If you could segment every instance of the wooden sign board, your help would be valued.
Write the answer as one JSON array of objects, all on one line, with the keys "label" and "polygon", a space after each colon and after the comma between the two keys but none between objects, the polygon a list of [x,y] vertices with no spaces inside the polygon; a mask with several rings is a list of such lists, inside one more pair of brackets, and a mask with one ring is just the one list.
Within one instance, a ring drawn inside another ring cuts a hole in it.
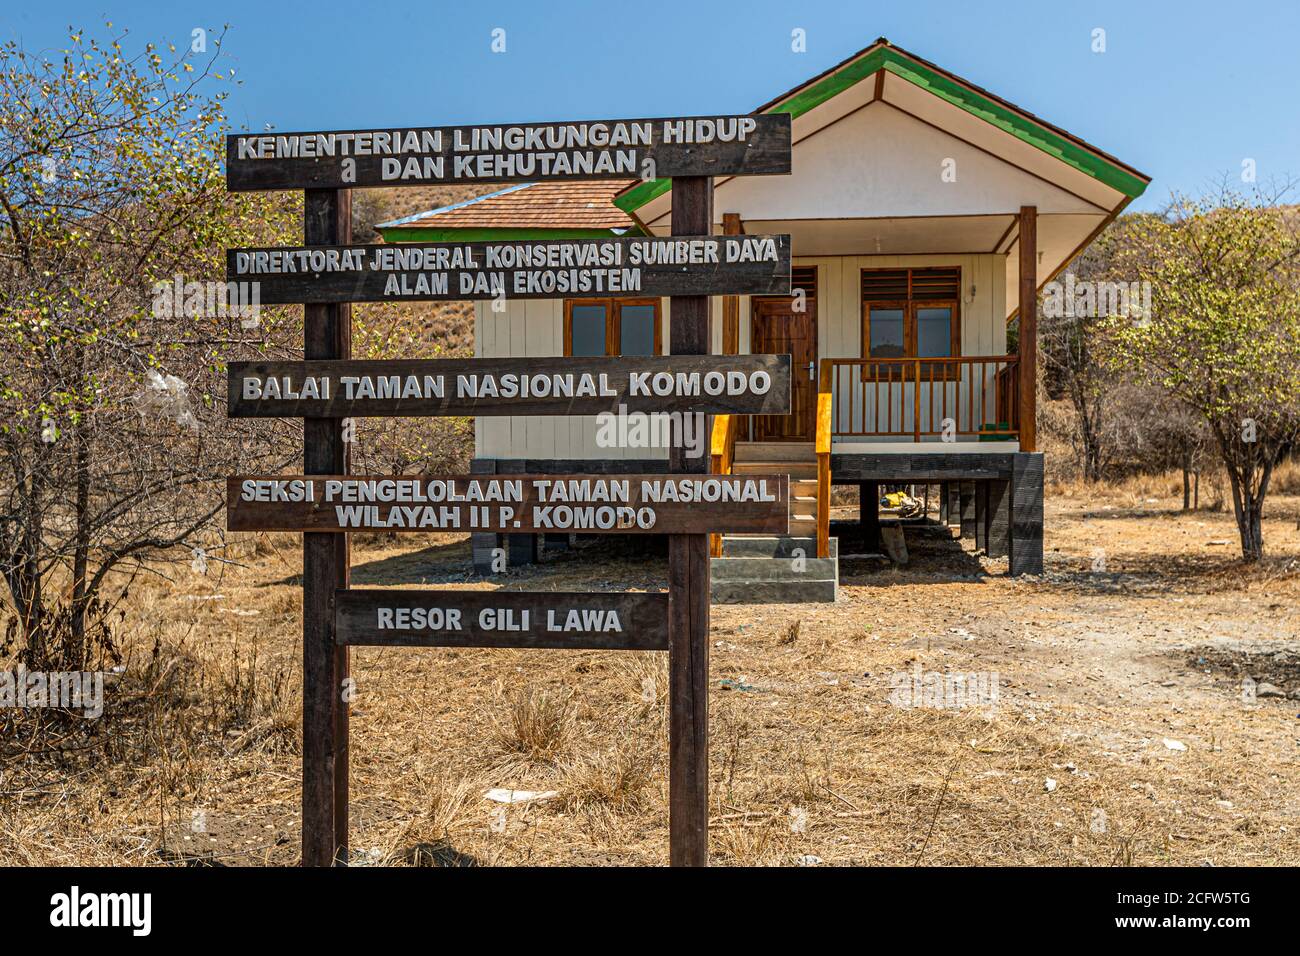
[{"label": "wooden sign board", "polygon": [[671,534],[743,533],[786,534],[788,530],[788,475],[635,474],[637,475],[560,475],[398,476],[238,476],[227,479],[227,526],[230,531],[401,532],[470,531],[505,533],[648,533]]},{"label": "wooden sign board", "polygon": [[227,135],[226,162],[229,191],[429,185],[435,183],[531,182],[549,180],[652,179],[685,176],[788,174],[791,169],[791,118],[787,113],[505,125],[397,128],[345,131],[244,133]]},{"label": "wooden sign board", "polygon": [[253,284],[258,304],[566,298],[727,294],[790,295],[790,241],[788,235],[752,236],[634,237],[599,239],[449,243],[410,243],[240,248],[227,250],[227,280]]},{"label": "wooden sign board", "polygon": [[361,589],[336,591],[336,641],[342,645],[640,650],[668,650],[668,593],[531,592]]},{"label": "wooden sign board", "polygon": [[561,358],[523,358],[286,362],[231,362],[228,367],[228,413],[230,417],[316,417],[325,418],[417,416],[594,415],[606,413],[788,414],[790,407],[790,356],[784,355]]}]

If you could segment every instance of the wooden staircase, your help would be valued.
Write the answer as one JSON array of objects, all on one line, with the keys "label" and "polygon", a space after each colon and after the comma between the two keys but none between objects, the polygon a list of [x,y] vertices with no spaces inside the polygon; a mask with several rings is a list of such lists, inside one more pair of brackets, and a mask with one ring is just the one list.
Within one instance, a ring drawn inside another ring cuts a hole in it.
[{"label": "wooden staircase", "polygon": [[714,603],[769,603],[834,602],[838,591],[838,556],[832,540],[826,554],[819,557],[818,535],[820,508],[830,506],[819,493],[819,462],[814,442],[733,442],[724,465],[733,474],[787,474],[790,478],[790,514],[788,534],[781,536],[725,535],[717,543],[712,560],[712,599]]},{"label": "wooden staircase", "polygon": [[817,537],[818,498],[817,488],[818,464],[813,442],[744,442],[736,441],[732,469],[732,474],[788,474],[790,478],[790,521],[788,535],[798,537]]}]

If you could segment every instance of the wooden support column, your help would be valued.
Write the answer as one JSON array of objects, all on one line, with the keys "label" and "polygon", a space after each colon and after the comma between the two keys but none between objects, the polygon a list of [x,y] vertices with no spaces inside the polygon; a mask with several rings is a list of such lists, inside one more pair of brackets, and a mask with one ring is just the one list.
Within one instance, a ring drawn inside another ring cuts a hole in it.
[{"label": "wooden support column", "polygon": [[[739,316],[740,312],[739,295],[722,296],[722,355],[739,355]],[[736,236],[744,233],[740,215],[736,213],[724,213],[723,218],[723,235]]]},{"label": "wooden support column", "polygon": [[1043,455],[1020,453],[1013,456],[1013,475],[1011,483],[1011,550],[1008,573],[1012,576],[1024,574],[1042,574],[1044,567],[1043,521]]},{"label": "wooden support column", "polygon": [[507,544],[507,558],[510,568],[522,567],[537,562],[539,551],[539,535],[535,534],[506,534]]},{"label": "wooden support column", "polygon": [[879,553],[881,548],[879,510],[880,482],[859,483],[859,499],[860,521],[866,553]]},{"label": "wooden support column", "polygon": [[964,481],[959,483],[959,513],[960,537],[973,539],[975,535],[975,483],[971,481]]},{"label": "wooden support column", "polygon": [[[709,539],[707,534],[673,534],[669,541],[670,641],[670,861],[673,866],[706,866],[708,862],[708,717],[710,590]],[[674,355],[703,355],[711,351],[710,306],[709,296],[673,296],[670,300],[670,352]],[[672,181],[672,235],[706,235],[711,233],[713,186],[711,177],[679,177]],[[670,449],[669,471],[676,473],[708,473],[711,462],[707,455],[689,459],[681,448]],[[703,434],[712,434],[712,417],[706,415]]]},{"label": "wooden support column", "polygon": [[1010,481],[1005,479],[991,479],[986,481],[988,505],[986,511],[986,553],[991,558],[1007,557],[1010,553],[1011,505],[1011,492]]},{"label": "wooden support column", "polygon": [[[498,533],[484,532],[471,532],[470,536],[473,565],[476,573],[481,574],[497,573],[493,566],[497,556],[497,549],[504,548],[504,536]],[[495,459],[476,459],[470,462],[470,474],[494,475],[498,469]]]},{"label": "wooden support column", "polygon": [[1035,206],[1022,206],[1020,210],[1018,247],[1019,255],[1019,348],[1018,363],[1020,407],[1019,412],[1019,447],[1022,452],[1036,452],[1037,294],[1037,256],[1036,226],[1037,212]]},{"label": "wooden support column", "polygon": [[949,484],[943,481],[940,485],[939,512],[939,523],[946,527],[948,523],[949,506],[950,500]]},{"label": "wooden support column", "polygon": [[[336,590],[348,587],[350,558],[348,535],[340,533],[304,533],[303,538],[303,732],[302,755],[302,861],[304,866],[330,866],[347,861],[348,825],[348,705],[343,701],[344,683],[349,675],[349,649],[335,645],[334,603]],[[304,305],[304,357],[307,361],[350,358],[351,306],[345,303]],[[337,245],[351,242],[350,192],[346,190],[309,189],[304,192],[304,245]],[[347,475],[350,470],[350,457],[341,419],[304,418],[304,474]]]},{"label": "wooden support column", "polygon": [[975,481],[974,507],[975,511],[975,550],[987,550],[987,538],[988,522],[987,518],[988,506],[988,482],[984,480]]}]

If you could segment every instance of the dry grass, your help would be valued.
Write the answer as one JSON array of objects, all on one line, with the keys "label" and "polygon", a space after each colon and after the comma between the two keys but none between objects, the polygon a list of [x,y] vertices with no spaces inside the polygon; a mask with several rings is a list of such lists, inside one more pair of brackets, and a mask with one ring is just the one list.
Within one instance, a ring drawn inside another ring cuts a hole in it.
[{"label": "dry grass", "polygon": [[798,640],[802,623],[801,619],[796,619],[785,626],[783,633],[779,639],[778,643],[784,645],[794,645]]},{"label": "dry grass", "polygon": [[[1233,664],[1300,650],[1294,609],[1300,602],[1300,499],[1279,497],[1269,505],[1267,563],[1245,570],[1218,541],[1233,537],[1229,513],[1183,513],[1167,486],[1048,501],[1047,572],[1040,580],[1007,580],[1002,567],[941,541],[913,541],[914,564],[897,570],[849,560],[842,565],[843,600],[836,605],[715,607],[711,637],[711,850],[716,863],[788,865],[817,858],[828,864],[1285,864],[1300,861],[1294,701],[1243,702]],[[241,537],[212,575],[138,584],[121,634],[127,669],[110,683],[105,717],[39,739],[14,726],[0,745],[0,863],[139,865],[194,859],[280,865],[296,862],[299,821],[300,546],[293,535]],[[353,860],[373,865],[662,864],[667,855],[667,668],[664,654],[364,648],[355,650],[351,750]],[[356,541],[354,580],[367,586],[493,587],[463,578],[469,546],[458,536]],[[664,560],[612,547],[551,557],[544,567],[503,577],[507,588],[642,588],[663,583]],[[907,708],[890,703],[891,678],[921,672],[999,672],[997,706],[959,709]],[[554,800],[502,805],[483,799],[490,787],[559,792]],[[1106,552],[1106,572],[1091,570],[1099,546]]]},{"label": "dry grass", "polygon": [[566,808],[577,810],[601,808],[617,813],[640,809],[646,805],[647,791],[661,768],[656,754],[646,749],[640,741],[632,739],[617,742],[609,749],[583,755],[563,769],[563,794]]},{"label": "dry grass", "polygon": [[529,762],[541,764],[552,763],[567,750],[572,739],[574,726],[573,691],[528,687],[510,691],[506,696],[504,718],[498,719],[495,741],[504,753],[514,756],[521,756]]}]

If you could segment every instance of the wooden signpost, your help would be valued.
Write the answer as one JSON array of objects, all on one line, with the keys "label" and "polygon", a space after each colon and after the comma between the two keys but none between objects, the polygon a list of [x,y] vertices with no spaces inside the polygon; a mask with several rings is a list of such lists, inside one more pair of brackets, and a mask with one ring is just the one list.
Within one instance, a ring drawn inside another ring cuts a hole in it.
[{"label": "wooden signpost", "polygon": [[228,410],[230,417],[332,417],[582,415],[623,412],[660,413],[770,414],[789,407],[791,358],[786,355],[694,356],[457,359],[287,362],[231,362],[228,366]]},{"label": "wooden signpost", "polygon": [[669,534],[729,532],[784,534],[788,528],[788,475],[621,475],[572,475],[558,476],[515,475],[419,476],[237,476],[227,479],[227,526],[230,531],[282,531],[327,532],[391,531],[400,532],[467,531],[506,533],[648,533]]},{"label": "wooden signpost", "polygon": [[791,165],[791,117],[787,114],[768,114],[506,125],[407,128],[293,133],[234,134],[227,136],[227,185],[231,191],[428,185],[434,183],[523,182],[564,179],[621,179],[711,175],[789,174]]},{"label": "wooden signpost", "polygon": [[537,593],[430,590],[375,590],[342,591],[337,598],[338,643],[346,645],[641,650],[668,650],[668,620],[669,598],[668,593]]},{"label": "wooden signpost", "polygon": [[[227,139],[228,189],[305,189],[303,247],[228,250],[228,279],[256,283],[261,303],[304,303],[304,362],[235,362],[229,367],[229,414],[233,417],[302,417],[304,426],[304,474],[231,477],[226,490],[230,531],[303,530],[303,864],[345,865],[348,854],[348,708],[344,696],[351,646],[567,648],[670,651],[670,858],[673,865],[707,865],[709,532],[788,532],[788,475],[708,475],[709,459],[672,447],[666,475],[352,476],[343,427],[345,417],[410,415],[588,415],[609,412],[680,413],[711,414],[785,414],[790,408],[790,356],[709,356],[709,295],[790,293],[789,236],[711,236],[712,176],[789,173],[792,128],[787,114],[505,126],[431,127],[320,133],[235,134]],[[559,298],[619,295],[671,296],[671,357],[362,361],[350,361],[351,301]],[[350,232],[350,187],[639,177],[673,177],[673,236],[533,242],[353,245]],[[379,529],[668,534],[668,594],[349,589],[349,533]]]},{"label": "wooden signpost", "polygon": [[[708,718],[710,599],[709,535],[698,532],[672,535],[669,540],[670,629],[669,798],[671,866],[707,866],[708,855]],[[707,175],[677,178],[672,185],[672,232],[684,235],[705,235],[712,229],[713,182]],[[671,298],[670,351],[678,355],[704,355],[710,351],[709,300],[707,294]],[[709,458],[688,458],[681,447],[670,449],[669,471],[676,473],[704,473],[710,469]],[[705,435],[712,433],[712,419],[706,419]]]},{"label": "wooden signpost", "polygon": [[471,298],[536,299],[608,297],[612,295],[647,297],[705,294],[712,291],[734,294],[772,294],[790,285],[789,236],[742,236],[738,237],[645,237],[524,242],[402,244],[230,249],[227,255],[227,280],[257,283],[259,303],[465,300]]}]

